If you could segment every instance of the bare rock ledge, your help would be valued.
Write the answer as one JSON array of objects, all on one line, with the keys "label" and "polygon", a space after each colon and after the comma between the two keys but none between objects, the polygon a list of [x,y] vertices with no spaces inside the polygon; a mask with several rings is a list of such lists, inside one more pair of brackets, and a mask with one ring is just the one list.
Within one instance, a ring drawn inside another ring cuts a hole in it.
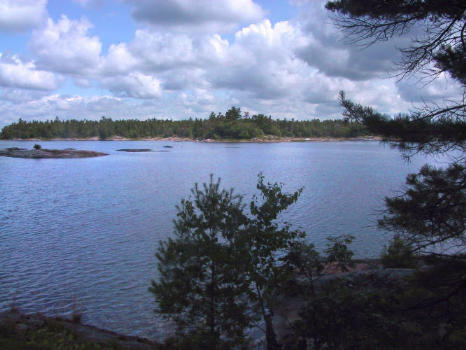
[{"label": "bare rock ledge", "polygon": [[12,157],[17,158],[28,158],[32,159],[53,158],[65,159],[74,158],[84,158],[105,156],[109,154],[106,153],[83,150],[66,149],[62,150],[48,149],[33,149],[31,150],[15,147],[0,150],[0,156]]}]

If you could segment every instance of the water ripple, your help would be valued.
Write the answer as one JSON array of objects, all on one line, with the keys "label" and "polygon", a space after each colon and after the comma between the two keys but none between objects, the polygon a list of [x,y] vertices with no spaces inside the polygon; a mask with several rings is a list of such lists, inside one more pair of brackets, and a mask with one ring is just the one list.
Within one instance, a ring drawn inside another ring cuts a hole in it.
[{"label": "water ripple", "polygon": [[[67,316],[76,310],[82,313],[84,322],[128,334],[157,338],[167,334],[172,327],[154,313],[155,303],[147,289],[152,278],[156,278],[156,262],[154,253],[159,241],[169,236],[173,232],[172,221],[176,213],[175,204],[187,196],[194,182],[206,182],[210,173],[222,177],[225,188],[233,187],[249,201],[255,188],[258,173],[262,171],[268,180],[282,182],[290,192],[304,185],[304,191],[297,204],[287,211],[285,219],[297,228],[305,230],[320,249],[328,235],[347,233],[356,235],[355,250],[358,256],[373,256],[378,254],[387,236],[374,227],[377,209],[382,208],[384,196],[394,194],[403,182],[406,174],[417,170],[426,161],[416,157],[410,164],[404,163],[397,152],[370,142],[263,144],[241,144],[240,148],[225,147],[221,144],[173,143],[173,151],[165,153],[124,154],[115,150],[129,147],[127,142],[42,142],[43,147],[88,149],[111,153],[109,157],[76,160],[58,159],[29,160],[0,157],[0,312],[14,304],[19,305],[24,311]],[[161,148],[158,142],[131,142],[134,148]],[[0,147],[32,147],[27,143],[0,141]]]}]

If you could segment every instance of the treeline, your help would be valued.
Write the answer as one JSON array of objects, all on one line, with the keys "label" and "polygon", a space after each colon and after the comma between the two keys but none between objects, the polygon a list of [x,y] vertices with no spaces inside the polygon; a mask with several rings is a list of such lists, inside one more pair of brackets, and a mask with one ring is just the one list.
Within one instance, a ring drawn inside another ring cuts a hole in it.
[{"label": "treeline", "polygon": [[127,138],[180,137],[198,139],[246,139],[259,138],[268,135],[279,137],[331,137],[346,138],[367,135],[365,127],[355,123],[349,123],[342,120],[323,120],[316,119],[305,121],[272,119],[272,117],[261,114],[250,116],[246,113],[241,113],[240,108],[232,107],[224,114],[220,113],[216,114],[212,112],[208,119],[166,120],[151,119],[142,121],[133,119],[123,120],[114,120],[104,117],[97,121],[91,120],[60,120],[57,116],[56,120],[40,121],[25,121],[21,119],[17,122],[3,128],[0,134],[0,138],[4,139],[53,138],[82,138],[97,137],[104,139],[114,136],[119,136]]}]

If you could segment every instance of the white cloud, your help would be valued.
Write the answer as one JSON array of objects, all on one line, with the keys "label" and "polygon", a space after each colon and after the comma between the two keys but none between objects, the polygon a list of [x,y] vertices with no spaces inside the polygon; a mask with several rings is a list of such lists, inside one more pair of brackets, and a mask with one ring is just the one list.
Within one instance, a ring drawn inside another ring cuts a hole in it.
[{"label": "white cloud", "polygon": [[114,77],[108,77],[102,78],[101,82],[103,86],[107,87],[110,91],[114,92],[117,96],[138,98],[145,99],[156,98],[160,97],[161,93],[160,81],[156,78],[150,75],[146,75],[138,72],[131,73]]},{"label": "white cloud", "polygon": [[441,104],[447,100],[458,97],[458,91],[462,91],[462,87],[458,81],[452,79],[446,74],[442,73],[438,78],[432,81],[430,76],[421,78],[423,76],[411,76],[402,80],[397,83],[397,88],[402,98],[408,101],[423,103],[430,101]]},{"label": "white cloud", "polygon": [[48,95],[50,91],[42,90],[29,90],[17,88],[5,87],[1,87],[0,100],[10,102],[16,104],[22,103],[39,99]]},{"label": "white cloud", "polygon": [[109,47],[108,54],[102,62],[101,73],[106,75],[123,74],[127,73],[135,69],[138,63],[138,59],[131,53],[125,43],[118,44],[114,44]]},{"label": "white cloud", "polygon": [[62,15],[59,21],[55,22],[50,18],[47,20],[47,24],[42,28],[33,31],[30,43],[30,47],[32,51],[38,59],[38,66],[57,72],[71,74],[84,75],[95,70],[98,66],[100,62],[100,56],[102,45],[98,37],[88,35],[88,31],[92,27],[91,23],[84,19],[78,20],[70,20],[67,16]]},{"label": "white cloud", "polygon": [[[174,116],[180,118],[186,116],[184,108],[181,113],[178,109],[175,112],[180,114],[175,114],[170,107],[164,108],[160,105],[155,105],[147,101],[143,102],[125,99],[113,96],[83,96],[75,95],[71,96],[67,95],[54,94],[45,96],[37,96],[20,101],[11,102],[0,99],[0,126],[9,124],[18,120],[20,117],[25,120],[43,120],[55,118],[56,115],[63,119],[85,119],[94,120],[98,119],[102,116],[118,119],[122,118],[141,119],[151,118],[155,117],[166,118]],[[157,114],[162,110],[162,114]]]},{"label": "white cloud", "polygon": [[[141,1],[131,0],[134,17],[151,25],[138,27],[131,41],[109,44],[107,52],[102,52],[102,43],[98,36],[91,32],[93,26],[85,19],[73,20],[63,15],[57,22],[50,19],[40,28],[34,30],[29,44],[34,60],[25,62],[16,57],[4,56],[0,61],[0,85],[4,86],[0,100],[0,112],[4,116],[47,118],[57,115],[79,117],[101,116],[141,118],[157,116],[180,118],[191,116],[207,116],[210,111],[223,111],[235,104],[246,110],[282,118],[339,117],[341,112],[337,99],[338,91],[345,90],[350,98],[391,114],[410,110],[423,103],[423,98],[440,101],[454,96],[458,89],[449,79],[422,87],[413,86],[407,81],[397,82],[394,78],[384,79],[392,69],[392,63],[398,56],[395,46],[385,43],[364,49],[345,44],[342,33],[331,23],[321,1],[300,2],[301,15],[297,18],[275,23],[263,18],[263,10],[250,0],[233,1]],[[82,89],[95,87],[107,90],[111,96],[93,98],[89,97],[55,95],[46,96],[40,91],[25,91],[24,89],[56,89],[62,75],[67,77]],[[222,33],[226,28],[230,29],[242,24],[236,32]]]},{"label": "white cloud", "polygon": [[130,45],[130,49],[133,55],[140,58],[144,65],[144,68],[152,70],[161,70],[182,65],[194,65],[196,61],[196,52],[194,40],[186,34],[179,34],[152,32],[141,30],[137,30],[134,39]]},{"label": "white cloud", "polygon": [[406,45],[407,37],[398,38],[388,41],[376,43],[368,47],[358,44],[348,42],[348,36],[339,28],[334,25],[329,12],[324,7],[325,1],[301,1],[296,5],[300,6],[300,17],[295,21],[295,25],[302,31],[304,40],[302,45],[295,47],[296,54],[310,65],[320,70],[328,76],[344,77],[354,81],[361,81],[375,78],[386,77],[393,73],[396,66],[395,62],[399,60],[400,56],[398,48]]},{"label": "white cloud", "polygon": [[24,62],[16,56],[10,56],[0,53],[0,86],[26,89],[49,90],[55,90],[58,86],[58,80],[53,73],[37,69],[34,62]]},{"label": "white cloud", "polygon": [[251,0],[198,0],[194,1],[188,0],[126,0],[133,5],[132,15],[135,20],[147,23],[154,26],[172,27],[172,29],[181,28],[185,29],[189,27],[191,31],[215,31],[219,32],[226,31],[233,29],[240,24],[256,22],[264,16],[264,12],[261,7]]},{"label": "white cloud", "polygon": [[0,0],[0,31],[15,32],[22,32],[31,29],[40,25],[46,17],[46,8],[47,0]]},{"label": "white cloud", "polygon": [[273,27],[269,20],[265,20],[259,23],[251,25],[242,29],[236,33],[234,43],[224,48],[225,52],[218,61],[218,65],[209,71],[209,79],[214,87],[249,92],[251,96],[261,99],[271,99],[284,98],[304,87],[312,72],[307,64],[296,57],[292,49],[300,39],[300,33],[287,22],[278,22]]}]

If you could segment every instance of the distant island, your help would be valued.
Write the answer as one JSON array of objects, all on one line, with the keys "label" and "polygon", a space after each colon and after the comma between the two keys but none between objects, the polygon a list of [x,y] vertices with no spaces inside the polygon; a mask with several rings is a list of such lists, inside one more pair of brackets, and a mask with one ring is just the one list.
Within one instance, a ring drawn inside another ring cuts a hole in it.
[{"label": "distant island", "polygon": [[22,148],[15,147],[11,147],[0,151],[0,156],[3,156],[17,158],[30,158],[34,159],[51,158],[59,158],[63,159],[72,158],[84,158],[104,156],[109,155],[106,153],[83,150],[66,149],[62,150],[50,149],[43,149],[39,147],[30,150]]},{"label": "distant island", "polygon": [[116,151],[124,152],[128,152],[132,153],[131,152],[135,153],[140,152],[150,152],[153,150],[149,149],[129,149],[125,148],[123,149],[119,149]]},{"label": "distant island", "polygon": [[104,117],[97,121],[93,120],[63,120],[57,119],[45,121],[25,121],[21,119],[17,122],[4,127],[0,133],[0,139],[42,139],[107,140],[143,139],[159,139],[174,138],[178,140],[227,141],[245,141],[264,142],[317,140],[362,138],[370,136],[365,127],[357,123],[350,123],[342,119],[326,120],[315,119],[311,120],[277,119],[260,114],[250,116],[246,113],[242,113],[240,108],[232,107],[225,114],[212,112],[208,119],[164,120],[155,119],[141,120],[130,119],[124,120],[114,120]]}]

